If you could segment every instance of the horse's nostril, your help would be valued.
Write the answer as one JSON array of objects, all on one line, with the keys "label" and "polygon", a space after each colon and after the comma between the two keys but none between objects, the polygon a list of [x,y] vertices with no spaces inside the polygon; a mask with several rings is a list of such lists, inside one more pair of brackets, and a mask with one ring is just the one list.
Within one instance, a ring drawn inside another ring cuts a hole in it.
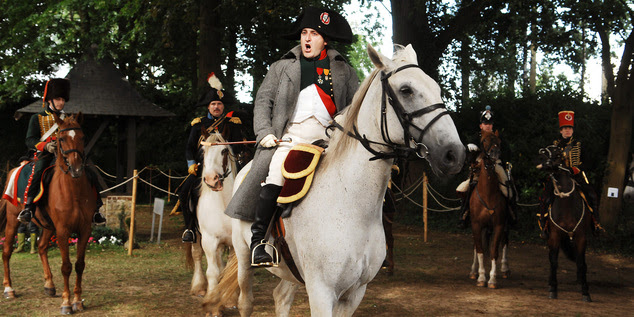
[{"label": "horse's nostril", "polygon": [[453,151],[451,150],[450,150],[446,152],[445,157],[445,162],[450,163],[452,163],[456,161],[456,157]]}]

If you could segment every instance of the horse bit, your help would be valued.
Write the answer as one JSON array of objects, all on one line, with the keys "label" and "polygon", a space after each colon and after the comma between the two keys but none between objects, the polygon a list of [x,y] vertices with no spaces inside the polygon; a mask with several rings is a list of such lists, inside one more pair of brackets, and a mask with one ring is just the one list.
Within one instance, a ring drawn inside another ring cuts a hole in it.
[{"label": "horse bit", "polygon": [[[413,64],[409,64],[400,67],[390,73],[381,72],[382,91],[381,114],[381,132],[384,143],[368,140],[366,136],[359,133],[356,126],[353,126],[354,133],[348,131],[348,135],[359,141],[370,153],[374,155],[370,160],[395,158],[406,158],[414,151],[419,158],[426,158],[429,153],[428,147],[422,143],[423,137],[430,127],[443,116],[449,114],[445,107],[445,103],[437,103],[415,111],[408,113],[398,99],[388,81],[392,75],[409,68],[421,68],[417,65]],[[388,101],[392,107],[404,131],[404,139],[417,145],[413,148],[408,146],[403,146],[392,141],[390,137],[387,125],[387,105]],[[412,120],[431,112],[437,109],[446,109],[438,114],[423,128],[421,128],[413,123]],[[373,149],[371,144],[374,144],[388,147],[392,149],[391,153],[383,152]],[[408,130],[412,127],[420,132],[419,138],[415,139]],[[333,120],[333,126],[343,131],[343,127]]]},{"label": "horse bit", "polygon": [[[72,168],[69,162],[68,163],[67,155],[71,153],[78,153],[78,154],[82,160],[81,169],[84,169],[85,166],[84,153],[76,149],[63,150],[62,145],[62,141],[60,137],[60,141],[58,145],[60,151],[62,155],[62,157],[65,163],[68,168],[67,170],[64,170],[61,165],[60,168],[65,174],[68,174],[71,168]],[[80,127],[70,127],[72,128],[67,128],[59,130],[58,133],[59,135],[62,132],[70,131],[74,130],[78,130],[82,131]]]}]

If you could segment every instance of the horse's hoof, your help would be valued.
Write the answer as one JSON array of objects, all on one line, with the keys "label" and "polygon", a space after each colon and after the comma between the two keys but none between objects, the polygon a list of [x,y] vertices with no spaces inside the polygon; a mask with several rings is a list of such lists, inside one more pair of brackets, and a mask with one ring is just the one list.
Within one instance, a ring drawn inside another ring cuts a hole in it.
[{"label": "horse's hoof", "polygon": [[480,287],[484,287],[486,286],[486,282],[477,282],[477,286]]},{"label": "horse's hoof", "polygon": [[555,292],[549,292],[549,299],[557,299],[557,293]]},{"label": "horse's hoof", "polygon": [[45,287],[44,290],[45,290],[45,294],[51,297],[54,297],[56,294],[56,289],[54,287],[52,288]]},{"label": "horse's hoof", "polygon": [[470,273],[469,278],[473,280],[475,280],[477,278],[477,274],[473,273]]},{"label": "horse's hoof", "polygon": [[72,305],[72,311],[75,312],[80,312],[84,311],[84,309],[83,302],[74,302]]},{"label": "horse's hoof", "polygon": [[72,307],[69,305],[67,306],[62,306],[61,309],[61,314],[64,315],[69,315],[73,313]]},{"label": "horse's hoof", "polygon": [[489,289],[497,289],[497,284],[493,283],[488,283],[488,285],[487,285]]},{"label": "horse's hoof", "polygon": [[502,278],[507,279],[510,277],[511,273],[511,271],[505,271],[507,272],[502,272]]},{"label": "horse's hoof", "polygon": [[583,295],[582,300],[584,302],[592,302],[590,295]]},{"label": "horse's hoof", "polygon": [[11,291],[5,291],[4,294],[4,298],[7,299],[14,299],[16,298],[15,293],[13,290]]}]

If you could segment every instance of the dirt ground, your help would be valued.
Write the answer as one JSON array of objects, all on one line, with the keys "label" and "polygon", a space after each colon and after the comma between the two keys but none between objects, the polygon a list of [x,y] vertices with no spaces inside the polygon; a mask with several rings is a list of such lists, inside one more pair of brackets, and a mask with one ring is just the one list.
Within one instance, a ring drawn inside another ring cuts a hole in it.
[{"label": "dirt ground", "polygon": [[[634,309],[634,261],[630,258],[590,252],[587,256],[589,283],[593,303],[581,302],[580,287],[576,283],[576,266],[561,255],[559,275],[559,300],[550,300],[547,296],[548,259],[546,246],[512,241],[509,262],[512,273],[509,279],[499,281],[499,289],[478,288],[468,277],[472,259],[471,237],[469,233],[452,234],[439,232],[429,232],[428,242],[424,242],[421,228],[394,225],[396,273],[389,277],[382,270],[370,284],[355,316],[477,316],[481,315],[502,316],[632,316]],[[182,264],[183,245],[180,241],[180,223],[168,218],[164,222],[161,246],[144,243],[131,259],[126,254],[88,255],[87,263],[88,270],[84,287],[87,309],[81,316],[203,316],[200,298],[188,294],[191,272],[186,271]],[[11,302],[6,300],[0,301],[0,315],[21,316],[47,316],[59,314],[60,298],[46,298],[41,292],[41,267],[38,261],[26,255],[15,256],[14,283],[19,283],[20,298]],[[272,291],[279,280],[264,270],[257,270],[254,288],[255,300],[254,316],[274,316]],[[302,287],[294,299],[291,316],[310,316],[306,291]],[[149,238],[149,212],[140,210],[138,240]],[[58,288],[62,285],[59,272],[59,256],[50,260]],[[240,316],[235,309],[224,312],[226,316]]]}]

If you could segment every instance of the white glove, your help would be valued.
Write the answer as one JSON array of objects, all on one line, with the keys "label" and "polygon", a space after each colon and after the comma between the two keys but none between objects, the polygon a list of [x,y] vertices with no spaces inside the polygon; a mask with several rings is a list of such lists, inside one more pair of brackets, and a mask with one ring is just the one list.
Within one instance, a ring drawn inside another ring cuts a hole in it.
[{"label": "white glove", "polygon": [[474,152],[479,150],[478,146],[474,144],[470,143],[466,145],[468,146],[467,147],[469,151]]},{"label": "white glove", "polygon": [[277,146],[276,138],[273,134],[269,134],[263,138],[260,142],[260,145],[266,148],[270,148],[276,146]]},{"label": "white glove", "polygon": [[55,153],[56,151],[56,142],[54,141],[50,141],[52,142],[47,143],[44,148],[47,151],[51,153]]}]

